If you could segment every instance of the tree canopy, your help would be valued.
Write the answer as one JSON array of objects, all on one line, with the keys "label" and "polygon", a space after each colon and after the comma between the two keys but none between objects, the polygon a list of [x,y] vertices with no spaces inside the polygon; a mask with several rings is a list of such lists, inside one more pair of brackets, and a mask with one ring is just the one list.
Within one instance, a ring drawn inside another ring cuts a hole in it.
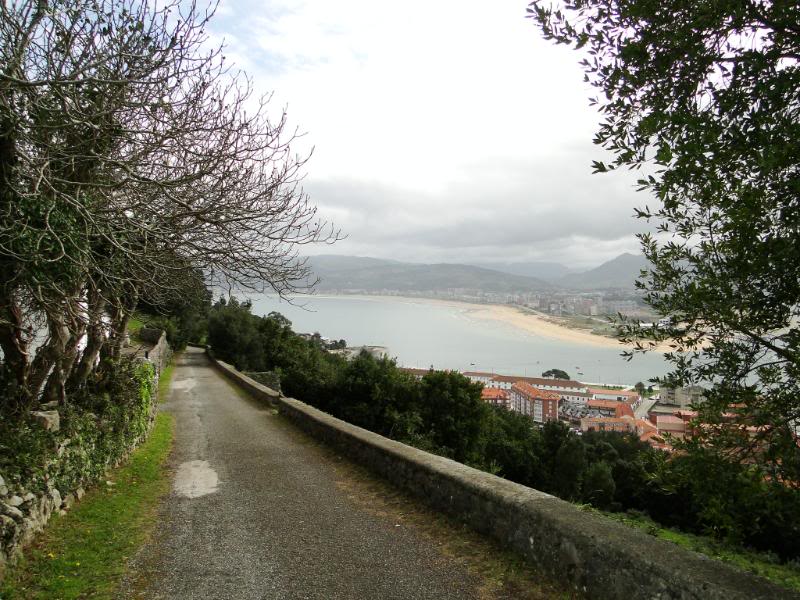
[{"label": "tree canopy", "polygon": [[542,373],[542,377],[551,377],[559,379],[567,380],[571,379],[568,373],[560,369],[553,368],[546,371]]},{"label": "tree canopy", "polygon": [[[287,130],[285,113],[268,111],[268,98],[254,98],[250,80],[226,65],[220,48],[212,45],[206,30],[213,11],[175,0],[155,4],[140,0],[44,0],[6,3],[0,13],[0,340],[4,371],[30,403],[45,395],[63,398],[65,383],[81,385],[101,355],[118,356],[128,317],[142,296],[155,305],[183,295],[200,274],[206,283],[272,290],[283,294],[308,284],[310,272],[298,255],[299,245],[336,239],[299,186],[305,159],[292,153],[293,132]],[[34,337],[44,330],[45,340],[37,347]]]},{"label": "tree canopy", "polygon": [[638,217],[656,224],[656,232],[639,235],[644,252],[652,265],[638,281],[646,302],[660,314],[672,316],[669,324],[643,330],[636,322],[624,322],[623,340],[634,341],[641,352],[669,340],[676,351],[667,355],[675,367],[669,379],[678,384],[705,382],[714,384],[700,415],[703,422],[727,425],[699,428],[698,435],[728,456],[760,462],[778,478],[799,479],[796,431],[800,410],[800,326],[800,98],[800,6],[797,2],[758,0],[711,3],[632,0],[574,1],[534,2],[527,9],[547,39],[578,49],[586,78],[600,92],[594,100],[603,118],[594,141],[614,154],[613,162],[594,162],[596,173],[622,167],[641,169],[640,190],[651,193],[652,203],[637,210]]}]

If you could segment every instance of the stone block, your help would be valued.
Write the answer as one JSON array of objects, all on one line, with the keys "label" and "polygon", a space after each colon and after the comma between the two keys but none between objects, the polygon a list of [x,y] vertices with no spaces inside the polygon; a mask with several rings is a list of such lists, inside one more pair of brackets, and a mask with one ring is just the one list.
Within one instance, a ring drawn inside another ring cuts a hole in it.
[{"label": "stone block", "polygon": [[46,430],[56,432],[60,430],[60,419],[58,411],[52,410],[50,411],[35,411],[31,412],[31,415],[38,424],[42,426]]},{"label": "stone block", "polygon": [[12,518],[17,521],[21,521],[24,517],[22,511],[18,508],[14,506],[9,505],[4,502],[0,502],[0,513]]}]

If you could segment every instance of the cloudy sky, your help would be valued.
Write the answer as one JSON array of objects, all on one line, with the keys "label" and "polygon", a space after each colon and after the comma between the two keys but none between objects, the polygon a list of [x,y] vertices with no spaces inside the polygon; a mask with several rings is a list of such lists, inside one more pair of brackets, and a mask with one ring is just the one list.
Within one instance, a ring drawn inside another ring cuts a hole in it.
[{"label": "cloudy sky", "polygon": [[645,225],[633,219],[633,208],[648,200],[633,191],[633,174],[591,175],[590,162],[606,156],[590,142],[600,118],[587,101],[594,91],[584,82],[576,53],[543,41],[533,22],[525,18],[526,0],[407,0],[391,3],[379,0],[223,0],[213,27],[213,37],[226,40],[226,57],[251,75],[259,92],[272,92],[275,110],[287,107],[291,123],[305,132],[302,143],[314,147],[304,186],[322,214],[348,234],[347,240],[315,252],[364,255],[422,262],[559,261],[582,267],[593,266],[626,251],[639,251],[633,234]]}]

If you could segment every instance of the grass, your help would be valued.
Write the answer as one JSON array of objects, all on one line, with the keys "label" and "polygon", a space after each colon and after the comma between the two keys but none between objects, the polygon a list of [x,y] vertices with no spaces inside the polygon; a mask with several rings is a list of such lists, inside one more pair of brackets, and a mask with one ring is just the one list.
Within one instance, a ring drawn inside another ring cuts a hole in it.
[{"label": "grass", "polygon": [[176,353],[168,365],[163,370],[159,379],[158,388],[158,395],[159,403],[163,403],[166,402],[174,370],[174,365],[178,355],[178,353]]},{"label": "grass", "polygon": [[116,590],[125,571],[127,561],[145,541],[155,524],[156,512],[160,499],[169,489],[169,478],[164,468],[172,444],[174,419],[170,414],[158,413],[150,438],[134,452],[126,465],[112,471],[108,476],[114,485],[102,484],[93,489],[65,516],[55,516],[32,546],[27,549],[23,558],[17,566],[9,570],[0,589],[0,598],[7,600],[19,598],[34,599],[59,599],[84,598],[111,599],[117,597]]},{"label": "grass", "polygon": [[781,564],[774,555],[755,551],[725,543],[708,537],[691,534],[663,527],[643,515],[624,513],[604,513],[606,516],[632,527],[639,528],[656,537],[669,541],[687,549],[730,564],[742,570],[756,574],[776,584],[800,592],[800,565],[796,563]]},{"label": "grass", "polygon": [[134,340],[138,340],[140,331],[144,325],[144,323],[141,318],[137,315],[132,315],[128,322],[127,329],[131,339]]}]

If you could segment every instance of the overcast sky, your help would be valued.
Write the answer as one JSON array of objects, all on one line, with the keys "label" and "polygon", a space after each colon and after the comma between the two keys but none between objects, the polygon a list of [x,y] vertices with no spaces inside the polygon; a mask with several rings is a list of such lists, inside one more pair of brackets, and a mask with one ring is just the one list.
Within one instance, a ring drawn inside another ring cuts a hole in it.
[{"label": "overcast sky", "polygon": [[633,191],[634,174],[591,175],[590,160],[606,157],[591,141],[600,117],[587,101],[594,91],[584,83],[576,52],[544,42],[533,22],[525,18],[526,0],[406,0],[399,2],[371,0],[223,0],[212,33],[227,44],[226,57],[251,75],[259,92],[272,92],[275,110],[287,107],[291,123],[306,133],[303,142],[315,147],[304,186],[323,216],[340,226],[349,239],[313,253],[355,254],[421,262],[560,261],[583,267],[593,266],[624,252],[639,252],[633,234],[645,225],[633,218],[633,209],[649,199]]}]

